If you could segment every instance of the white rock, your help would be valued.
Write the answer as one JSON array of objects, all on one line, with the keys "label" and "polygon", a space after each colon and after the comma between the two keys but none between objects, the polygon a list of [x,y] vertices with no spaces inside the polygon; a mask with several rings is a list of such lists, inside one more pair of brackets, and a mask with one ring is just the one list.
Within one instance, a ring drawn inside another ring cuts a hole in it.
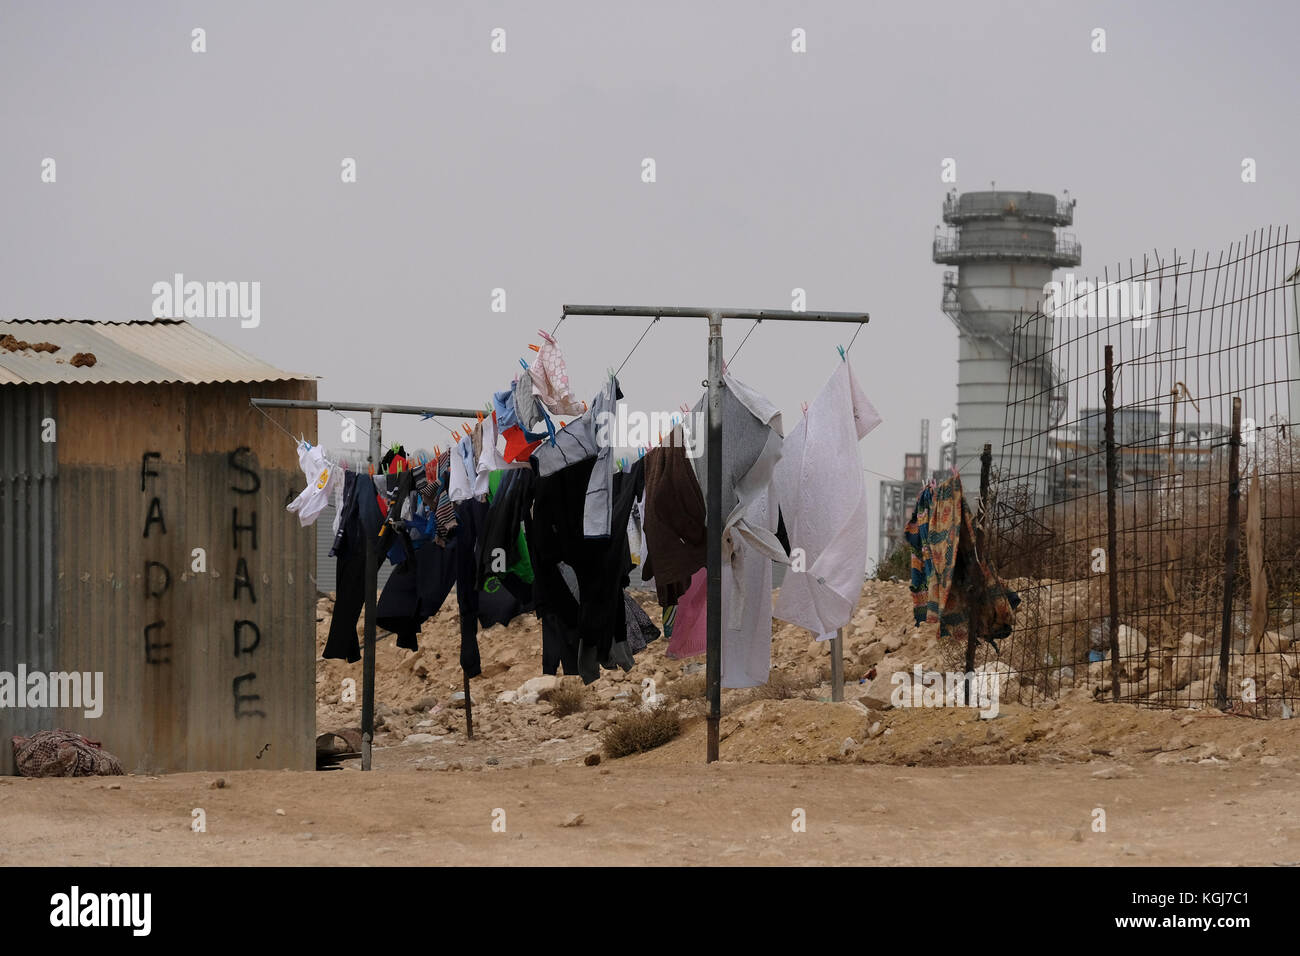
[{"label": "white rock", "polygon": [[531,693],[535,694],[541,691],[555,688],[559,683],[558,677],[553,675],[545,675],[532,678],[524,682],[517,690],[520,695]]},{"label": "white rock", "polygon": [[1117,641],[1121,659],[1126,660],[1141,658],[1145,654],[1147,647],[1147,642],[1143,634],[1135,628],[1120,623],[1117,632]]}]

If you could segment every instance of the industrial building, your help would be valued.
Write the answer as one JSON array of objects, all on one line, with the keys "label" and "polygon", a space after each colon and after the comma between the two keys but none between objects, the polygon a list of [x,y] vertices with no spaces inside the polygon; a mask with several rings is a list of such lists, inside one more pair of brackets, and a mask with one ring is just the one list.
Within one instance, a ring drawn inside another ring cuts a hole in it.
[{"label": "industrial building", "polygon": [[[1046,285],[1052,281],[1055,268],[1081,264],[1081,246],[1071,235],[1058,236],[1057,228],[1072,225],[1075,202],[1044,193],[993,190],[947,195],[943,207],[943,219],[950,231],[933,239],[933,261],[958,267],[944,274],[942,307],[959,333],[956,457],[959,471],[977,461],[985,443],[991,443],[996,454],[1005,444],[1016,448],[1017,470],[1026,475],[1045,474],[1050,458],[1046,432],[1063,417],[1065,396],[1060,374],[1046,359],[1031,373],[1041,378],[1041,388],[1029,390],[1040,397],[1020,409],[1014,424],[1005,419],[1012,361],[1012,329],[1017,317],[1040,311]],[[1021,340],[1018,359],[1047,354],[1054,331],[1050,320],[1037,325],[1039,340]]]},{"label": "industrial building", "polygon": [[[65,728],[100,742],[129,772],[314,767],[315,637],[314,537],[284,508],[304,484],[293,441],[248,403],[251,397],[315,399],[316,380],[273,367],[179,320],[113,323],[58,321],[0,321],[0,681],[38,674],[82,675],[84,696],[102,679],[98,716],[36,691],[0,701],[0,773],[14,773],[10,735]],[[294,434],[315,435],[314,412],[278,412],[279,423]]]}]

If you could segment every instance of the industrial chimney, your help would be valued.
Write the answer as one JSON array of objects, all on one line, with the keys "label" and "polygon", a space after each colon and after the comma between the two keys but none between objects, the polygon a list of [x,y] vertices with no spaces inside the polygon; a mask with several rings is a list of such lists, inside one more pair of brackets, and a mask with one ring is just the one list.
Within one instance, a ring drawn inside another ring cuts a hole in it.
[{"label": "industrial chimney", "polygon": [[[1043,387],[1029,390],[1028,404],[1019,406],[1012,422],[1008,420],[1006,409],[1012,353],[1012,331],[1017,315],[1038,312],[1055,268],[1080,265],[1082,249],[1072,236],[1058,237],[1056,229],[1073,223],[1074,201],[1044,193],[995,190],[948,194],[943,205],[943,221],[950,227],[946,235],[935,235],[933,261],[958,267],[957,273],[944,272],[942,307],[959,331],[956,461],[959,469],[970,469],[987,441],[994,447],[995,467],[1004,443],[1004,424],[1016,431],[1005,436],[1013,461],[1002,462],[1017,474],[1046,476],[1049,465],[1045,431],[1063,417],[1065,395],[1058,371],[1045,360],[1032,371],[1041,378]],[[1043,332],[1040,340],[1017,342],[1019,362],[1043,353],[1051,346],[1051,320],[1034,325]],[[1017,389],[1017,401],[1026,402],[1023,389]],[[1025,368],[1017,371],[1017,380],[1024,382]]]}]

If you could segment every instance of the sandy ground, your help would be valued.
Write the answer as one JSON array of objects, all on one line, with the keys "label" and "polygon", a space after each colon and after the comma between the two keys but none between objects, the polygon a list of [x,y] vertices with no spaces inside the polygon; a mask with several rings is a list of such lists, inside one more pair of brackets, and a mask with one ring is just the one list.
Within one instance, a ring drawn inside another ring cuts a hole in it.
[{"label": "sandy ground", "polygon": [[[255,771],[225,774],[226,787],[212,790],[213,774],[70,780],[0,780],[0,864],[97,865],[391,865],[466,864],[580,865],[1043,864],[1177,865],[1210,864],[1295,865],[1300,859],[1300,778],[1296,770],[1216,765],[1152,766],[1110,777],[1114,764],[953,768],[903,768],[884,766],[718,764],[665,767],[632,759],[597,766],[567,765],[463,773],[398,771],[307,773]],[[205,810],[207,833],[191,831],[192,809]],[[1106,832],[1092,832],[1096,810],[1105,811]],[[799,810],[806,821],[806,832],[793,832]],[[577,826],[562,825],[577,813],[583,818]]]},{"label": "sandy ground", "polygon": [[[972,708],[896,707],[888,700],[892,672],[943,666],[950,657],[930,629],[915,629],[905,584],[869,581],[844,641],[846,701],[830,703],[828,646],[790,624],[773,629],[773,681],[764,688],[724,692],[720,763],[705,766],[701,661],[669,659],[663,638],[650,644],[630,673],[608,672],[584,691],[580,710],[562,717],[538,691],[541,653],[536,620],[525,617],[481,635],[485,674],[472,683],[476,740],[465,740],[454,603],[425,625],[416,654],[381,640],[377,656],[377,730],[374,772],[361,774],[354,761],[330,772],[255,771],[80,779],[0,778],[0,864],[52,865],[749,864],[1112,864],[1117,865],[1300,864],[1300,721],[1223,714],[1214,709],[1155,709],[1098,701],[1088,685],[1031,708],[1009,694],[989,720]],[[683,716],[682,734],[656,749],[616,760],[602,754],[602,735],[655,692]],[[317,731],[356,727],[360,704],[342,691],[361,666],[321,660],[317,664]],[[317,636],[322,647],[333,607],[321,598]],[[659,609],[640,597],[657,624]]]}]

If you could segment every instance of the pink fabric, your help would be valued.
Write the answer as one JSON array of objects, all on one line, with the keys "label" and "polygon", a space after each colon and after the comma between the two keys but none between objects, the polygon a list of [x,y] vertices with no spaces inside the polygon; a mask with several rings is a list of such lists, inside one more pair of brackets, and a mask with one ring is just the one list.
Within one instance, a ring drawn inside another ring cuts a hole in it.
[{"label": "pink fabric", "polygon": [[667,651],[668,656],[675,659],[701,655],[706,652],[707,568],[701,568],[692,575],[688,588],[679,601],[671,639]]},{"label": "pink fabric", "polygon": [[576,399],[570,391],[565,360],[554,338],[544,331],[538,330],[544,343],[540,348],[536,359],[529,367],[529,374],[533,381],[536,396],[548,411],[556,415],[581,415],[584,410],[582,402]]}]

